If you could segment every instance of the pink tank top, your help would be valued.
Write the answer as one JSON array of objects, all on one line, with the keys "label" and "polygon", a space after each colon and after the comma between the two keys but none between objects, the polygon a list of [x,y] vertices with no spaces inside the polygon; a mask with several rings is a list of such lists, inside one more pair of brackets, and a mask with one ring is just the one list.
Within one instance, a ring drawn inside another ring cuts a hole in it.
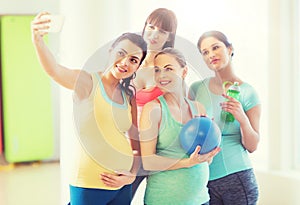
[{"label": "pink tank top", "polygon": [[163,92],[159,89],[161,88],[155,87],[152,89],[147,90],[143,89],[139,90],[136,94],[136,102],[138,106],[144,106],[146,103],[151,101],[155,99],[159,96],[163,94]]}]

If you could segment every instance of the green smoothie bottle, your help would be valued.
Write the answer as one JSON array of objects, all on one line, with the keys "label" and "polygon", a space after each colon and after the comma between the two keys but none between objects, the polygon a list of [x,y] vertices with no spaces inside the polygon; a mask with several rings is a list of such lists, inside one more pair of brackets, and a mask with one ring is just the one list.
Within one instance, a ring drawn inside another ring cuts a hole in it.
[{"label": "green smoothie bottle", "polygon": [[[237,100],[241,99],[240,98],[240,87],[238,82],[234,82],[234,83],[227,81],[223,83],[223,88],[225,88],[226,84],[230,83],[231,84],[232,84],[228,89],[226,93],[227,95],[236,99]],[[226,122],[234,122],[235,119],[233,115],[230,113],[223,110],[221,112],[221,119]]]}]

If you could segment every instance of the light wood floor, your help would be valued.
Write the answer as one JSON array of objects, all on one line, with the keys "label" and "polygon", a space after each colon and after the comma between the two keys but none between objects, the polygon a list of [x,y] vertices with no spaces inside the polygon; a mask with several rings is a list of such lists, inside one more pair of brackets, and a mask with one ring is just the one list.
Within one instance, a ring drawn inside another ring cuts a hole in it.
[{"label": "light wood floor", "polygon": [[[18,204],[27,205],[62,205],[60,196],[61,192],[60,171],[60,166],[59,162],[28,163],[15,164],[15,165],[5,163],[2,157],[0,160],[0,205],[20,205]],[[132,202],[132,205],[142,205],[143,201],[144,189],[146,184],[144,181],[140,186],[137,192],[135,197]]]},{"label": "light wood floor", "polygon": [[52,162],[50,163],[25,163],[13,165],[1,165],[0,170],[0,205],[16,205],[20,204],[25,205],[60,205],[60,171],[58,162]]}]

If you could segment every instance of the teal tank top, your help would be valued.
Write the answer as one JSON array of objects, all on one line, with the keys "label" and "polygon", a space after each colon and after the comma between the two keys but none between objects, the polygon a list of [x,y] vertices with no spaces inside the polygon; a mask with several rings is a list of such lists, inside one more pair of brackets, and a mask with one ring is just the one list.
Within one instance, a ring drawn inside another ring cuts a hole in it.
[{"label": "teal tank top", "polygon": [[[144,200],[145,204],[150,205],[198,205],[209,201],[209,196],[207,186],[209,175],[208,163],[205,162],[189,168],[183,168],[175,170],[169,170],[149,173]],[[181,147],[179,139],[179,134],[183,125],[174,119],[163,96],[159,96],[158,99],[161,105],[162,113],[162,117],[158,137],[156,150],[158,155],[167,157],[180,159],[189,157]],[[192,115],[196,116],[196,111],[192,103],[187,99]]]}]

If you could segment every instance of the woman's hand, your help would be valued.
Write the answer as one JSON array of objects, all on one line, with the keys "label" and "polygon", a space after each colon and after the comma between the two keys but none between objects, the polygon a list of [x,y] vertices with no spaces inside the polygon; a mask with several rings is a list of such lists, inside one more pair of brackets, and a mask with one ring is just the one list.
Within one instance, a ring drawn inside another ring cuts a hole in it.
[{"label": "woman's hand", "polygon": [[229,101],[225,101],[221,103],[220,104],[220,105],[223,110],[232,114],[238,122],[243,122],[241,121],[247,118],[247,117],[244,111],[240,102],[234,98],[224,94],[221,95]]},{"label": "woman's hand", "polygon": [[108,173],[104,173],[100,174],[100,178],[105,185],[114,188],[116,188],[133,183],[136,177],[135,175],[129,172],[123,171],[116,171],[117,175],[110,174]]},{"label": "woman's hand", "polygon": [[240,124],[240,128],[242,136],[241,142],[246,149],[251,153],[255,151],[257,148],[260,137],[259,134],[259,125],[261,113],[261,106],[257,105],[246,112],[244,111],[240,102],[233,98],[224,94],[222,96],[229,100],[228,101],[220,103],[221,108],[225,111],[230,112],[234,117]]},{"label": "woman's hand", "polygon": [[43,36],[47,34],[46,30],[50,28],[49,27],[50,19],[44,18],[42,17],[50,14],[47,12],[40,12],[40,13],[36,15],[36,17],[32,20],[31,24],[32,42],[35,43],[40,42],[38,41],[42,40]]},{"label": "woman's hand", "polygon": [[190,166],[195,166],[193,165],[199,164],[204,162],[208,162],[210,164],[212,161],[214,156],[218,153],[219,153],[220,149],[219,147],[216,148],[210,152],[205,154],[199,154],[201,147],[198,145],[195,149],[193,153],[191,154],[189,158],[189,162]]}]

